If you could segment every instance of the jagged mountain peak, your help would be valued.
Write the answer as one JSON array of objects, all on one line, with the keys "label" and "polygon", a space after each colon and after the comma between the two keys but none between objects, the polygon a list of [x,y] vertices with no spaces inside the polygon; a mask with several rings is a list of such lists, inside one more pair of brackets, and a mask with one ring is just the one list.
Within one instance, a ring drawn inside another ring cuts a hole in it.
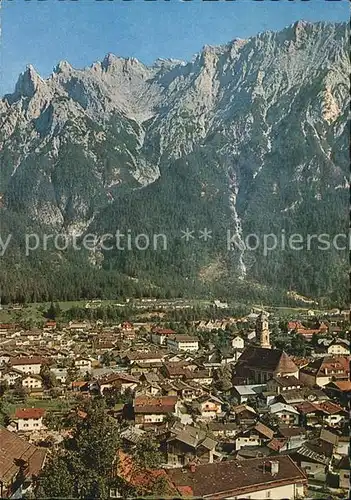
[{"label": "jagged mountain peak", "polygon": [[[197,217],[203,221],[203,227],[222,225],[228,224],[240,241],[244,233],[271,233],[278,227],[305,228],[305,213],[315,213],[314,224],[325,223],[331,231],[340,227],[343,220],[341,205],[347,191],[348,153],[347,117],[349,98],[348,38],[345,24],[308,23],[301,21],[278,32],[266,32],[243,40],[235,39],[220,47],[206,46],[190,63],[163,58],[148,66],[134,58],[122,58],[111,53],[88,68],[76,69],[62,60],[51,77],[43,81],[32,67],[20,76],[15,93],[0,102],[0,167],[5,174],[1,176],[4,207],[14,213],[24,213],[31,219],[71,234],[90,230],[112,232],[117,219],[136,227],[142,223],[156,232],[163,232],[157,225],[166,217],[165,227],[177,220],[180,228],[194,226]],[[294,281],[301,264],[294,266],[300,256],[291,255],[291,271],[287,270],[289,285],[307,294],[311,273],[319,273],[312,262],[305,262],[306,279],[299,288]],[[245,259],[247,253],[239,255],[239,273],[267,282],[271,279],[262,260],[250,270]],[[223,255],[224,245],[210,250],[208,256]],[[280,274],[280,256],[274,274]],[[179,258],[186,262],[192,259],[181,254]],[[322,261],[321,269],[333,265]],[[313,233],[318,232],[319,227],[311,227]]]},{"label": "jagged mountain peak", "polygon": [[54,69],[54,73],[58,74],[62,74],[62,73],[66,74],[73,70],[73,68],[70,63],[64,60],[63,60],[59,62]]},{"label": "jagged mountain peak", "polygon": [[104,58],[101,64],[102,69],[106,72],[113,72],[122,70],[123,71],[131,71],[131,72],[139,70],[145,71],[148,68],[135,57],[128,57],[126,58],[118,56],[112,53],[108,53]]},{"label": "jagged mountain peak", "polygon": [[15,92],[16,96],[21,97],[26,97],[30,98],[34,96],[35,93],[39,86],[45,85],[45,81],[43,80],[35,69],[31,64],[28,64],[25,71],[21,73],[16,84],[15,88]]}]

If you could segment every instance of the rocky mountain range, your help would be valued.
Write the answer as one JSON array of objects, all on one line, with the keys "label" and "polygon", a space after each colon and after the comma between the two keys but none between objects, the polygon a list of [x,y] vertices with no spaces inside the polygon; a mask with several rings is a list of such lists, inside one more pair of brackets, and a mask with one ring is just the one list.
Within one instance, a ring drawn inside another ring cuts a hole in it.
[{"label": "rocky mountain range", "polygon": [[[305,240],[309,234],[345,234],[348,223],[349,156],[348,151],[349,69],[348,49],[349,33],[347,24],[298,22],[279,32],[264,32],[246,40],[236,39],[223,46],[207,46],[189,62],[159,59],[150,67],[133,58],[123,59],[112,54],[84,69],[75,69],[67,61],[60,62],[45,80],[30,66],[20,75],[14,91],[0,100],[0,178],[2,235],[15,234],[3,259],[0,283],[9,298],[16,295],[10,267],[17,266],[16,278],[25,290],[39,282],[46,294],[53,295],[50,275],[70,269],[70,280],[78,269],[148,282],[151,287],[161,288],[175,282],[183,289],[198,282],[211,288],[216,284],[231,293],[240,280],[242,287],[268,286],[337,301],[343,300],[347,289],[347,252],[332,248],[325,252],[315,246],[298,251],[281,247],[282,234],[300,233]],[[117,231],[134,234],[163,234],[167,235],[168,249],[141,251],[132,247],[129,251],[94,249],[79,256],[53,249],[25,256],[22,235],[27,228],[44,233],[63,234],[77,238],[89,233],[100,235]],[[247,245],[249,233],[263,242],[263,234],[275,233],[281,243],[265,256],[261,246],[255,250]],[[205,228],[212,232],[207,239],[197,237]],[[228,233],[240,244],[228,245]],[[195,231],[186,241],[183,231]]]}]

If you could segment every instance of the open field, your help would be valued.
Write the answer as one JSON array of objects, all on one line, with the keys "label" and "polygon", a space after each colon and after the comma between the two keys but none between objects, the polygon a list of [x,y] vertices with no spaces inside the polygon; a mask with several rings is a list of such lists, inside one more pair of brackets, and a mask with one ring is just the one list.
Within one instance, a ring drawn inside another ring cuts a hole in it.
[{"label": "open field", "polygon": [[74,401],[55,399],[39,399],[29,398],[24,402],[12,403],[8,404],[9,413],[12,415],[15,413],[16,409],[25,407],[26,408],[42,408],[48,410],[54,410],[58,411],[63,410],[68,410],[74,405]]},{"label": "open field", "polygon": [[[200,308],[207,308],[213,304],[213,300],[205,299],[146,299],[137,299],[133,298],[123,304],[136,310],[149,309],[157,310],[178,309],[193,307]],[[36,323],[43,322],[45,313],[50,306],[50,302],[38,303],[27,304],[21,309],[13,309],[4,305],[0,311],[0,323],[10,323],[20,321],[26,321]],[[296,319],[301,316],[306,316],[309,310],[312,309],[316,315],[323,315],[327,311],[321,311],[311,307],[306,307],[276,306],[259,304],[249,305],[246,305],[254,311],[264,310],[268,312],[275,313],[283,317]],[[92,301],[84,300],[77,301],[57,302],[60,308],[64,312],[74,307],[81,308],[85,308],[86,304]],[[122,303],[117,300],[102,300],[94,307],[104,307],[108,306],[117,307]],[[228,301],[229,308],[234,309],[239,306],[244,305],[234,301]]]}]

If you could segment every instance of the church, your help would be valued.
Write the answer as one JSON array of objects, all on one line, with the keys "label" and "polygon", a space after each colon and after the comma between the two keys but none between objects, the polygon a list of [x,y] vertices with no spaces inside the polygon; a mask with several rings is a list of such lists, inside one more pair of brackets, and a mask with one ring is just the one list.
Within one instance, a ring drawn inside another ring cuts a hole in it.
[{"label": "church", "polygon": [[255,383],[260,384],[265,383],[273,377],[282,377],[293,376],[298,378],[299,374],[299,369],[293,361],[282,349],[271,349],[268,315],[263,312],[257,317],[256,328],[256,336],[259,340],[261,346],[250,346],[245,349],[240,357],[236,366],[236,376],[242,378],[246,379],[248,383]]},{"label": "church", "polygon": [[270,340],[270,334],[269,329],[268,316],[266,313],[262,312],[261,313],[258,317],[256,323],[256,338],[259,338],[260,342],[260,347],[268,349],[271,349]]}]

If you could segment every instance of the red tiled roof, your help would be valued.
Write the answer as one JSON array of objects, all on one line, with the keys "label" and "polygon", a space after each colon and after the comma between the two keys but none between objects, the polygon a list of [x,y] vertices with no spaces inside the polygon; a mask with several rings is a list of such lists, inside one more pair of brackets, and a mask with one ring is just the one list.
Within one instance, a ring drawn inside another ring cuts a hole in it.
[{"label": "red tiled roof", "polygon": [[306,401],[303,401],[305,402],[299,404],[293,405],[299,412],[300,413],[306,414],[309,413],[315,413],[318,409],[318,407],[314,404],[310,402]]},{"label": "red tiled roof", "polygon": [[194,496],[192,488],[189,486],[178,486],[178,488],[177,488],[180,494],[184,497],[192,497]]},{"label": "red tiled roof", "polygon": [[267,445],[267,447],[275,451],[278,451],[286,444],[287,440],[288,439],[283,439],[273,438]]},{"label": "red tiled roof", "polygon": [[348,381],[336,381],[332,382],[333,385],[337,387],[340,391],[345,392],[351,391],[351,381],[347,380]]},{"label": "red tiled roof", "polygon": [[178,399],[177,396],[150,397],[149,397],[141,396],[134,399],[134,411],[137,413],[166,413],[174,411],[175,404],[176,404]]},{"label": "red tiled roof", "polygon": [[122,478],[133,487],[136,488],[139,494],[144,494],[151,493],[157,481],[161,479],[164,481],[165,492],[163,493],[168,497],[177,497],[177,491],[169,479],[165,470],[161,469],[151,470],[153,469],[142,469],[135,464],[132,457],[120,450],[118,451],[117,472],[118,476]]},{"label": "red tiled roof", "polygon": [[176,332],[174,330],[170,329],[166,329],[155,327],[152,331],[152,333],[159,335],[174,335]]},{"label": "red tiled roof", "polygon": [[288,323],[288,330],[294,330],[298,328],[301,328],[302,327],[302,323],[299,321],[291,321],[289,322]]},{"label": "red tiled roof", "polygon": [[14,324],[0,324],[0,329],[4,329],[9,330],[15,328],[16,325]]},{"label": "red tiled roof", "polygon": [[298,328],[297,331],[298,334],[305,336],[313,336],[311,335],[316,334],[323,333],[318,329],[312,329],[302,328]]},{"label": "red tiled roof", "polygon": [[316,407],[321,410],[325,413],[330,414],[335,414],[346,411],[342,408],[342,407],[330,401],[323,401],[325,402],[315,403]]},{"label": "red tiled roof", "polygon": [[41,408],[25,408],[21,409],[17,408],[15,412],[15,418],[22,419],[35,419],[42,418],[45,414],[45,409]]}]

